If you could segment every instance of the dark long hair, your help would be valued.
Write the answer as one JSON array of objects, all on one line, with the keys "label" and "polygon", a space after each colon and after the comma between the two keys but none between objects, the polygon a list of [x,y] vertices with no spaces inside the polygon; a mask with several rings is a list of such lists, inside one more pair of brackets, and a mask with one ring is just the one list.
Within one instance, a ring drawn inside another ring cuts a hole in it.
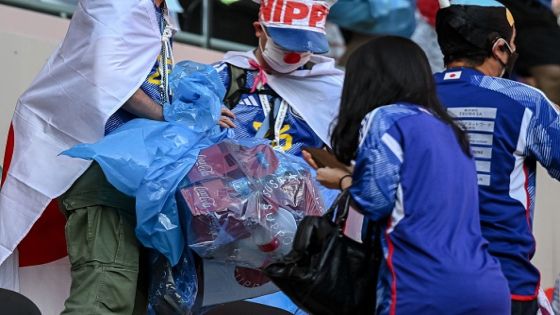
[{"label": "dark long hair", "polygon": [[381,36],[370,41],[356,50],[350,57],[347,64],[339,115],[332,133],[332,146],[335,154],[340,161],[349,164],[355,157],[358,145],[361,122],[368,113],[381,106],[403,102],[411,103],[424,107],[445,123],[451,126],[465,154],[471,156],[468,139],[464,131],[457,126],[437,98],[435,84],[426,55],[417,44],[408,39],[394,36]]}]

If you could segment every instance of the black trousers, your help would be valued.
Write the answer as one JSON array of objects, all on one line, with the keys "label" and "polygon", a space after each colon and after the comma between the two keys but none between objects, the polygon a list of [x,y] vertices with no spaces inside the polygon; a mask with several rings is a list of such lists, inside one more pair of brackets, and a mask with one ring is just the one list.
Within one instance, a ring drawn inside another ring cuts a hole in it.
[{"label": "black trousers", "polygon": [[538,310],[538,302],[536,299],[532,301],[512,301],[512,315],[536,315]]}]

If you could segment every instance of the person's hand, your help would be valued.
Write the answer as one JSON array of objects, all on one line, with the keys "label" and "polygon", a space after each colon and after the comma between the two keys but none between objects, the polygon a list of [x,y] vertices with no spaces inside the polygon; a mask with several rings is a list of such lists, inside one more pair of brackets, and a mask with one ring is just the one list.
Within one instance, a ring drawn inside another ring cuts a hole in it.
[{"label": "person's hand", "polygon": [[304,150],[302,151],[302,155],[304,159],[312,168],[316,170],[319,168],[316,162],[313,158],[311,154],[308,152]]},{"label": "person's hand", "polygon": [[[302,156],[305,161],[314,169],[316,170],[320,168],[317,163],[313,158],[311,154],[307,151],[303,150],[302,152]],[[354,166],[352,165],[346,167],[345,171],[350,174],[353,174],[354,168]]]},{"label": "person's hand", "polygon": [[222,107],[221,112],[221,116],[218,123],[221,127],[226,128],[235,128],[236,126],[232,120],[236,118],[234,113],[230,110],[228,108]]},{"label": "person's hand", "polygon": [[326,168],[317,168],[317,181],[327,188],[334,189],[346,189],[351,186],[352,182],[352,178],[350,173],[346,170],[335,168],[324,167]]}]

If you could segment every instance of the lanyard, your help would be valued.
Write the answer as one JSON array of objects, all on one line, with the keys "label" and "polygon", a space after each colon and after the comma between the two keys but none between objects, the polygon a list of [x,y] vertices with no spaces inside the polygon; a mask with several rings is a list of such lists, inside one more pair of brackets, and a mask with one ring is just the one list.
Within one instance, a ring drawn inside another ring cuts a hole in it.
[{"label": "lanyard", "polygon": [[277,97],[274,101],[274,113],[271,110],[270,102],[267,95],[263,94],[259,94],[259,96],[262,108],[265,114],[265,117],[263,123],[258,131],[256,135],[257,138],[264,138],[266,134],[269,130],[271,128],[270,123],[270,115],[274,115],[274,124],[273,128],[274,134],[274,140],[272,144],[273,148],[277,150],[282,151],[282,147],[280,144],[280,133],[287,114],[289,104],[284,100]]},{"label": "lanyard", "polygon": [[169,74],[170,70],[167,65],[167,60],[171,60],[171,68],[174,64],[174,61],[171,44],[171,39],[173,35],[173,29],[171,25],[167,19],[168,11],[166,5],[162,10],[162,17],[160,22],[160,26],[163,31],[161,39],[162,45],[160,55],[159,69],[161,77],[160,89],[162,104],[170,102],[169,79]]}]

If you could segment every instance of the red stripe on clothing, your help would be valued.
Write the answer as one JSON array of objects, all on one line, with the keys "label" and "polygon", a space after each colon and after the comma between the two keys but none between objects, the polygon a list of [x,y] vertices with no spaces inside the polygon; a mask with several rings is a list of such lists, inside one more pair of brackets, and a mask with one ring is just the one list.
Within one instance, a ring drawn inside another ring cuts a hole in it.
[{"label": "red stripe on clothing", "polygon": [[[532,233],[531,219],[531,215],[530,211],[531,207],[531,200],[529,190],[529,172],[528,168],[526,164],[524,164],[523,168],[525,179],[525,185],[524,185],[526,196],[526,219],[528,226],[529,231],[533,239],[533,244],[536,244],[536,241]],[[534,294],[530,296],[516,295],[512,295],[512,300],[521,301],[532,301],[538,297],[538,293],[540,286],[540,276],[539,280],[535,289]],[[536,252],[534,246],[532,252]],[[529,261],[532,257],[528,257]]]},{"label": "red stripe on clothing", "polygon": [[[394,269],[393,262],[394,247],[389,235],[386,229],[385,235],[387,240],[388,246],[388,254],[387,261],[388,267],[391,273],[392,278],[391,289],[391,303],[389,315],[395,315],[396,313],[397,290],[396,283],[396,274]],[[387,225],[390,225],[390,221],[389,219],[389,224]]]},{"label": "red stripe on clothing", "polygon": [[521,301],[523,302],[528,301],[532,301],[536,299],[538,294],[529,296],[521,295],[516,295],[512,294],[511,297],[512,300],[517,301]]},{"label": "red stripe on clothing", "polygon": [[526,218],[530,232],[532,229],[531,230],[530,218],[530,212],[531,204],[529,189],[529,173],[528,168],[526,164],[524,164],[523,169],[525,177],[525,182],[526,202]]}]

